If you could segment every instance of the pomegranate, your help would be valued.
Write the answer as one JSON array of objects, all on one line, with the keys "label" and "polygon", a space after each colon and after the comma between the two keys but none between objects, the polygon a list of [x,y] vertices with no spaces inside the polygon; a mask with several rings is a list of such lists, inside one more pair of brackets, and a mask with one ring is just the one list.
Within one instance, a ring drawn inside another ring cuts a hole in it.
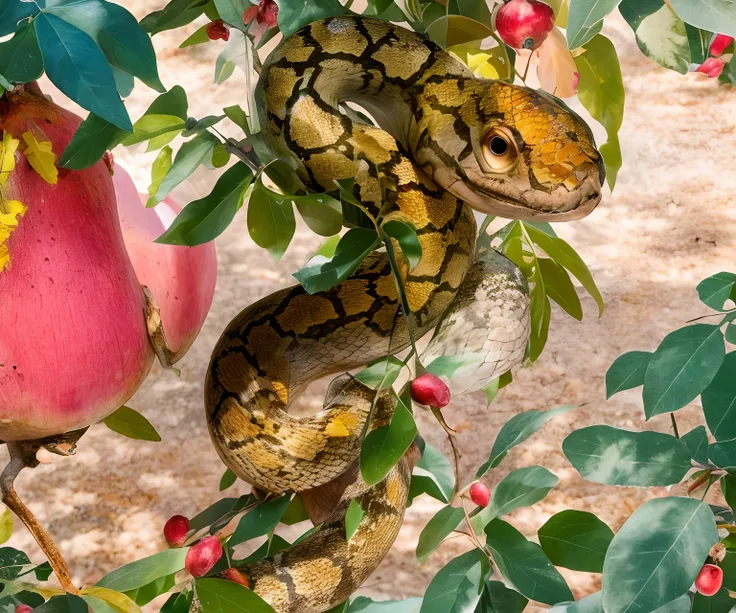
[{"label": "pomegranate", "polygon": [[469,496],[473,503],[480,507],[486,508],[490,502],[491,494],[489,488],[484,484],[480,482],[474,482],[469,489]]},{"label": "pomegranate", "polygon": [[723,570],[718,566],[711,564],[705,564],[699,572],[695,582],[696,589],[702,596],[714,596],[720,589],[723,582]]},{"label": "pomegranate", "polygon": [[223,555],[223,550],[218,537],[214,536],[209,536],[202,539],[188,551],[185,560],[185,565],[186,569],[193,577],[197,578],[202,577],[210,571]]},{"label": "pomegranate", "polygon": [[164,527],[164,537],[171,548],[180,548],[185,544],[187,535],[190,529],[190,523],[187,517],[180,515],[173,515],[166,523]]},{"label": "pomegranate", "polygon": [[433,408],[442,408],[450,402],[451,395],[448,386],[438,377],[430,373],[425,373],[412,381],[410,385],[410,394],[413,400],[421,404],[429,406]]},{"label": "pomegranate", "polygon": [[169,196],[153,208],[146,208],[142,197],[127,172],[119,164],[115,164],[113,178],[124,241],[139,282],[150,289],[160,309],[163,327],[174,362],[180,359],[194,342],[209,311],[213,299],[217,275],[217,260],[214,242],[191,247],[154,243],[156,239],[169,227],[180,211],[182,207]]},{"label": "pomegranate", "polygon": [[[143,314],[146,301],[125,248],[116,210],[115,194],[110,174],[103,160],[88,169],[76,171],[59,170],[57,184],[49,184],[30,166],[27,155],[15,154],[16,164],[3,186],[3,199],[21,202],[28,208],[5,243],[9,253],[9,266],[0,272],[0,440],[18,440],[39,438],[81,428],[104,418],[130,398],[148,374],[154,357]],[[43,97],[35,84],[20,90],[8,91],[0,100],[0,130],[23,143],[23,134],[30,131],[44,141],[49,141],[56,157],[64,150],[82,119]]]},{"label": "pomegranate", "polygon": [[555,17],[553,9],[547,4],[538,0],[508,0],[497,12],[495,24],[497,32],[504,42],[516,49],[526,49],[535,50],[543,43],[549,33],[554,27]]}]

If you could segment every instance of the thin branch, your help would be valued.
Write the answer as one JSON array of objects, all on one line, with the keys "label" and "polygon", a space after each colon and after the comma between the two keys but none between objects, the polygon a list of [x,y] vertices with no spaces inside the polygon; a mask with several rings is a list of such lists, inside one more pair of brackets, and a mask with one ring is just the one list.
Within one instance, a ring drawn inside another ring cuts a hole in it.
[{"label": "thin branch", "polygon": [[10,454],[10,461],[0,476],[0,490],[3,502],[26,526],[47,558],[63,589],[72,594],[79,594],[78,590],[73,583],[68,567],[58,547],[52,537],[38,521],[30,510],[22,501],[14,489],[14,482],[21,470],[27,466],[36,467],[35,452],[45,445],[40,444],[33,446],[26,443],[8,442],[7,446]]},{"label": "thin branch", "polygon": [[681,437],[680,436],[674,413],[670,413],[671,420],[674,433],[675,437],[679,439]]},{"label": "thin branch", "polygon": [[459,451],[454,441],[455,433],[446,423],[439,409],[432,408],[432,412],[435,416],[447,434],[449,442],[453,452],[454,460],[454,464],[455,484],[453,494],[458,490],[460,479],[460,471],[459,466],[460,458]]}]

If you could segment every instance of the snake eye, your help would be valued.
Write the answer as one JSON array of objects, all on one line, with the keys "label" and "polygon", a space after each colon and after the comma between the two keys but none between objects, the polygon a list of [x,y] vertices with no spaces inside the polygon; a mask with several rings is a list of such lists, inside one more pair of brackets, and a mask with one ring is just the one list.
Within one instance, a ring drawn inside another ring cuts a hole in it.
[{"label": "snake eye", "polygon": [[518,151],[514,142],[509,135],[497,128],[493,128],[486,133],[482,140],[482,151],[484,159],[492,171],[497,172],[506,172],[512,169],[516,163],[518,158]]}]

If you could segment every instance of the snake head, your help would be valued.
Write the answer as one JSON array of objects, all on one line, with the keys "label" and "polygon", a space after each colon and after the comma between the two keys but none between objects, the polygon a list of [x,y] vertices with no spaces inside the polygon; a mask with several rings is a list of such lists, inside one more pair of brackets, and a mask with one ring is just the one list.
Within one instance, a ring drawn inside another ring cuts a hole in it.
[{"label": "snake head", "polygon": [[417,138],[414,145],[415,156],[439,185],[481,212],[522,220],[555,221],[578,219],[590,213],[600,201],[605,172],[602,156],[596,148],[591,130],[583,120],[560,100],[546,93],[502,82],[467,79],[455,81],[456,92],[452,92],[447,82],[434,92],[430,82],[423,91],[424,112],[417,122]]}]

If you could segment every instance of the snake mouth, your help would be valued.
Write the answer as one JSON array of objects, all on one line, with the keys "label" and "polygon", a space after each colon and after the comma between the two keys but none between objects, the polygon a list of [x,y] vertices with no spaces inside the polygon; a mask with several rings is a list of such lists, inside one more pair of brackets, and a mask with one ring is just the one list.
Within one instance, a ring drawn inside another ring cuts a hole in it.
[{"label": "snake mouth", "polygon": [[472,186],[460,179],[456,179],[445,189],[464,201],[477,211],[488,214],[492,214],[507,218],[525,221],[570,221],[582,219],[594,210],[601,200],[602,196],[600,185],[595,178],[589,178],[580,188],[580,197],[555,208],[534,207],[535,203],[495,192],[488,191],[480,187]]}]

